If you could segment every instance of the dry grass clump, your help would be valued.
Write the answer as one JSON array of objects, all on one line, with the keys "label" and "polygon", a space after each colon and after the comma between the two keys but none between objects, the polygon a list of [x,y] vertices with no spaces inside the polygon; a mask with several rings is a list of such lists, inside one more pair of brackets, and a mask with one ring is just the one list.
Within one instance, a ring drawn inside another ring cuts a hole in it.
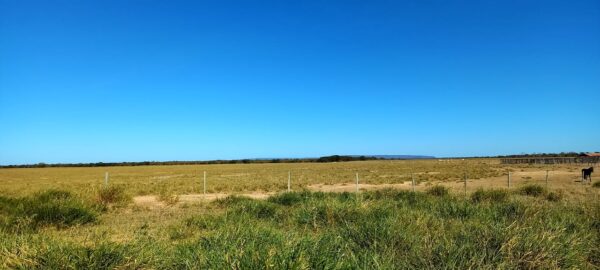
[{"label": "dry grass clump", "polygon": [[131,201],[131,197],[125,193],[125,189],[121,186],[107,186],[109,187],[104,187],[98,190],[97,195],[97,201],[103,205],[125,205]]},{"label": "dry grass clump", "polygon": [[172,206],[178,203],[180,199],[179,196],[172,191],[162,191],[158,196],[158,200],[163,202],[167,205],[170,206]]}]

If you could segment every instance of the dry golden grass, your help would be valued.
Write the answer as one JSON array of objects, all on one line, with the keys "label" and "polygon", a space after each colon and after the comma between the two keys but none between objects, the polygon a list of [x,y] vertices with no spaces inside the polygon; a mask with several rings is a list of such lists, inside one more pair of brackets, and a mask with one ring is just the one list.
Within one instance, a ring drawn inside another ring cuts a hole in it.
[{"label": "dry golden grass", "polygon": [[475,160],[443,162],[436,160],[424,160],[420,161],[376,161],[333,163],[295,163],[261,164],[203,165],[151,166],[123,167],[57,168],[0,169],[0,192],[11,195],[24,195],[51,188],[66,190],[82,194],[90,194],[103,186],[105,172],[110,172],[110,185],[121,186],[132,195],[158,194],[166,190],[178,194],[202,193],[202,173],[207,171],[207,193],[231,193],[251,191],[279,191],[287,188],[287,178],[288,170],[292,175],[292,188],[297,189],[313,184],[340,184],[354,181],[355,173],[359,173],[362,182],[372,184],[394,184],[410,180],[413,172],[418,182],[435,181],[452,181],[460,179],[466,171],[470,178],[482,178],[498,176],[502,173],[497,160]]},{"label": "dry golden grass", "polygon": [[196,165],[155,166],[67,168],[42,168],[0,169],[0,194],[15,196],[27,195],[49,189],[57,189],[69,191],[88,198],[94,197],[104,187],[104,172],[110,172],[110,185],[123,189],[129,196],[156,195],[171,204],[176,204],[175,195],[203,193],[203,171],[207,172],[207,193],[217,194],[263,193],[287,190],[287,173],[292,172],[292,190],[304,189],[330,191],[352,191],[356,172],[359,176],[363,189],[376,189],[380,187],[411,188],[413,174],[417,184],[416,189],[421,191],[435,184],[441,184],[449,187],[454,193],[463,191],[465,173],[468,179],[468,192],[483,188],[507,188],[507,171],[512,173],[511,185],[515,187],[532,183],[546,185],[545,180],[546,170],[549,170],[549,189],[563,189],[570,193],[590,193],[580,181],[580,165],[503,165],[496,159],[474,159],[460,160],[451,160],[372,161],[332,163],[296,163],[250,164]]}]

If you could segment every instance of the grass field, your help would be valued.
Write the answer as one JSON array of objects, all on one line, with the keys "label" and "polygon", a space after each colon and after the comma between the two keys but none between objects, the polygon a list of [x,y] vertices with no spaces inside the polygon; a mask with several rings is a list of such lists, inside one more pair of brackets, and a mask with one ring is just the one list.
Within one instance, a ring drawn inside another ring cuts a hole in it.
[{"label": "grass field", "polygon": [[[10,269],[257,269],[303,269],[478,268],[490,269],[507,268],[540,269],[559,268],[600,269],[600,185],[579,183],[581,166],[504,166],[494,159],[467,160],[372,161],[336,163],[261,164],[68,168],[0,169],[0,267]],[[207,196],[202,195],[202,174],[207,171]],[[360,177],[361,193],[347,192],[355,190],[355,173]],[[286,193],[288,171],[292,174],[292,193]],[[106,170],[111,174],[109,188],[102,187]],[[412,174],[416,180],[416,193],[411,192]],[[508,189],[507,174],[510,170],[513,185]],[[468,180],[465,196],[463,178],[466,172]],[[228,194],[249,195],[260,199],[252,199]],[[546,169],[550,179],[546,185]]]}]

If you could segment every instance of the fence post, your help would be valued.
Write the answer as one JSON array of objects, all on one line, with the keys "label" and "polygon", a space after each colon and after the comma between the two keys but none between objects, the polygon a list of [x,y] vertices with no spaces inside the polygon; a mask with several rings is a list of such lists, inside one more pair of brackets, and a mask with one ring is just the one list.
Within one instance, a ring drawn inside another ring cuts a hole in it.
[{"label": "fence post", "polygon": [[415,174],[411,173],[412,181],[412,187],[414,193],[415,191],[415,180],[414,175]]},{"label": "fence post", "polygon": [[206,171],[204,171],[204,175],[203,180],[204,178],[203,185],[203,194],[206,195]]},{"label": "fence post", "polygon": [[357,172],[356,175],[356,192],[359,192],[359,176]]},{"label": "fence post", "polygon": [[546,183],[546,189],[548,189],[548,170],[546,170],[546,175],[545,179]]},{"label": "fence post", "polygon": [[292,191],[291,190],[291,171],[288,171],[288,192]]},{"label": "fence post", "polygon": [[466,197],[467,194],[467,174],[465,171],[464,176],[464,193]]},{"label": "fence post", "polygon": [[109,173],[107,172],[105,172],[105,182],[104,180],[105,187],[108,187],[109,179]]},{"label": "fence post", "polygon": [[508,175],[508,188],[512,187],[511,186],[511,173],[509,170]]}]

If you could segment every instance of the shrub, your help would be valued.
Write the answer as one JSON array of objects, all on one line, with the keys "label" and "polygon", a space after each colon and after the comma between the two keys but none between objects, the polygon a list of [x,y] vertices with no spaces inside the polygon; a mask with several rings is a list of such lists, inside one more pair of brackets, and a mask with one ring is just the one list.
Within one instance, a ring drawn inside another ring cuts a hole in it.
[{"label": "shrub", "polygon": [[592,186],[596,188],[600,188],[600,182],[595,182],[595,184],[594,182]]},{"label": "shrub", "polygon": [[448,195],[448,188],[440,185],[437,185],[430,188],[426,191],[427,194],[440,197]]},{"label": "shrub", "polygon": [[546,192],[545,188],[541,186],[537,185],[527,185],[520,188],[519,191],[520,194],[534,197],[538,197],[545,194]]},{"label": "shrub", "polygon": [[474,202],[482,202],[486,201],[493,202],[503,202],[507,200],[508,196],[508,192],[507,192],[503,190],[487,190],[479,189],[471,195],[471,200]]}]

